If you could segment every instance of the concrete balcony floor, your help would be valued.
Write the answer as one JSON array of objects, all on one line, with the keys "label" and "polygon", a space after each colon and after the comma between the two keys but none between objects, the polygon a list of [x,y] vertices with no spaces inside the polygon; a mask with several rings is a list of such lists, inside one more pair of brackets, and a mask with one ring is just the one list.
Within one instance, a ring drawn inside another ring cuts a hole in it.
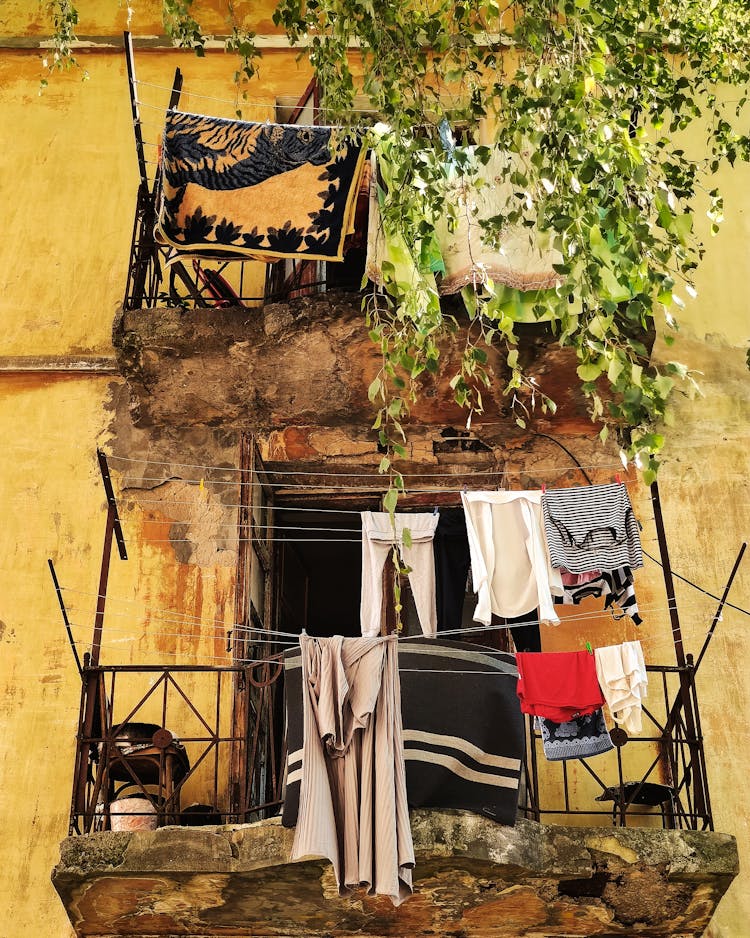
[{"label": "concrete balcony floor", "polygon": [[199,938],[344,938],[349,935],[370,938],[433,936],[437,938],[564,938],[635,936],[700,937],[739,867],[735,838],[719,833],[637,828],[545,826],[520,819],[513,829],[464,811],[418,810],[411,815],[417,862],[414,874],[414,895],[396,909],[387,898],[366,896],[362,890],[340,898],[329,862],[315,859],[289,863],[293,832],[282,828],[278,818],[247,825],[193,828],[167,827],[151,832],[106,832],[65,839],[52,879],[78,936],[193,936]]}]

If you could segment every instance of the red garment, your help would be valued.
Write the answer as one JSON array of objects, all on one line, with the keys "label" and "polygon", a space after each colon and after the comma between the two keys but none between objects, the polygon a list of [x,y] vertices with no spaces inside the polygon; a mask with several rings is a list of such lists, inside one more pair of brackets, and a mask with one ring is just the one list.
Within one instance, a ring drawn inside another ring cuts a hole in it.
[{"label": "red garment", "polygon": [[590,714],[604,705],[604,698],[598,682],[594,655],[586,651],[543,653],[523,652],[516,655],[519,676],[517,686],[522,712],[545,718],[558,723],[568,722],[576,716]]}]

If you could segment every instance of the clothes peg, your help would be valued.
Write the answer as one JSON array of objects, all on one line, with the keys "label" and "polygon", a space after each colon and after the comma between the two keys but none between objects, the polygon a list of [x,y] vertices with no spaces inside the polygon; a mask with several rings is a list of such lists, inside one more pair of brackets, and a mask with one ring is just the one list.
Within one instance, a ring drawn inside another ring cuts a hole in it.
[{"label": "clothes peg", "polygon": [[588,640],[585,644],[586,651],[590,654],[593,655],[593,651],[591,643]]},{"label": "clothes peg", "polygon": [[622,480],[620,475],[618,472],[615,477],[615,480],[617,484],[622,484]]},{"label": "clothes peg", "polygon": [[543,482],[541,485],[541,490],[542,494],[545,494],[546,492],[546,483]]},{"label": "clothes peg", "polygon": [[439,515],[439,506],[434,506],[433,511],[433,515]]}]

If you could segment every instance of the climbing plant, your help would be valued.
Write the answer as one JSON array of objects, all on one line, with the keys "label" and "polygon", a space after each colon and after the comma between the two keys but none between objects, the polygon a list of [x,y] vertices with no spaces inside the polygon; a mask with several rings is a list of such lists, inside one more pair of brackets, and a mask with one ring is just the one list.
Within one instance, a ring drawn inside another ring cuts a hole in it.
[{"label": "climbing plant", "polygon": [[[612,432],[649,481],[655,477],[671,395],[695,385],[692,376],[680,362],[652,365],[643,336],[657,327],[671,345],[685,297],[695,297],[694,274],[704,252],[695,225],[696,212],[707,212],[714,235],[722,219],[722,201],[712,179],[723,163],[750,159],[746,101],[750,72],[750,7],[745,0],[475,0],[279,0],[273,18],[310,62],[323,88],[327,120],[360,129],[362,121],[354,99],[363,94],[378,125],[366,141],[383,157],[380,209],[389,247],[381,268],[382,289],[365,298],[364,317],[371,336],[382,352],[383,368],[369,390],[377,412],[375,427],[386,450],[381,468],[392,471],[392,458],[405,455],[405,420],[427,374],[439,370],[440,339],[457,327],[457,319],[443,311],[435,283],[441,267],[435,227],[458,224],[455,178],[466,192],[482,189],[482,168],[498,150],[510,157],[512,193],[482,225],[484,241],[500,246],[508,229],[532,231],[555,247],[557,284],[520,300],[526,316],[547,321],[559,344],[575,350],[579,380],[603,439]],[[510,302],[506,288],[481,275],[462,292],[470,327],[461,366],[451,382],[457,402],[479,412],[489,384],[487,347],[500,344],[506,357],[508,378],[500,389],[522,427],[535,407],[555,410],[534,374],[526,374],[518,346],[519,297]],[[192,0],[164,0],[165,25],[175,43],[203,52],[206,39],[192,11]],[[253,77],[257,54],[253,33],[243,28],[230,1],[228,49],[239,55],[238,83]],[[63,12],[55,22],[57,47],[64,62],[76,22],[72,2],[47,4]]]}]

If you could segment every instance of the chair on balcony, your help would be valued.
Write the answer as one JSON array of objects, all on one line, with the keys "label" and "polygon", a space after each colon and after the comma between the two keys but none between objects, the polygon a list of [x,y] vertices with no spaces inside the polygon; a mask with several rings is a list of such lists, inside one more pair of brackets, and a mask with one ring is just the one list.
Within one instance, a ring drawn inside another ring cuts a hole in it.
[{"label": "chair on balcony", "polygon": [[612,813],[613,825],[617,824],[618,813],[626,812],[634,805],[640,806],[659,807],[661,815],[663,829],[673,829],[675,825],[675,790],[670,786],[649,782],[623,782],[622,787],[617,785],[606,787],[595,800],[600,802],[612,800],[613,804]]},{"label": "chair on balcony", "polygon": [[109,803],[120,797],[130,789],[146,795],[156,809],[160,823],[177,823],[180,815],[180,785],[190,771],[190,762],[184,747],[169,730],[154,724],[142,723],[125,723],[117,729],[116,735],[106,745],[106,762],[109,784]]}]

